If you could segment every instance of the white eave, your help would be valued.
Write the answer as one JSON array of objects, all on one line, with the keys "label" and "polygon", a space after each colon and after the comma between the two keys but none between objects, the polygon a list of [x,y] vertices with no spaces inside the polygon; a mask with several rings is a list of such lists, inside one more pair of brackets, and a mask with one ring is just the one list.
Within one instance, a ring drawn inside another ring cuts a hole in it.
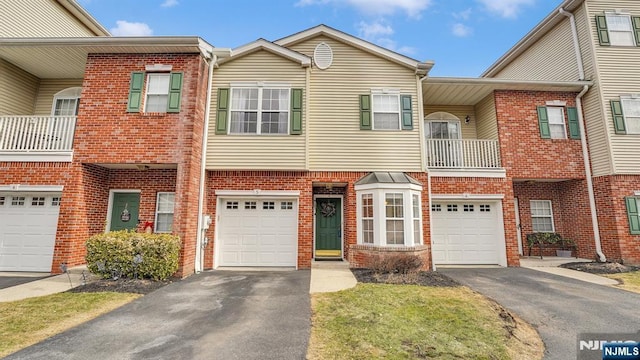
[{"label": "white eave", "polygon": [[93,37],[71,38],[0,38],[0,57],[40,78],[82,78],[88,54],[131,53],[143,54],[148,53],[198,53],[208,58],[215,47],[198,37],[180,36],[182,37]]},{"label": "white eave", "polygon": [[255,41],[239,47],[232,50],[232,54],[230,57],[220,60],[217,64],[222,64],[229,61],[232,61],[238,58],[252,53],[257,51],[264,50],[298,63],[303,67],[309,67],[311,64],[311,58],[303,54],[286,48],[264,39],[259,39]]},{"label": "white eave", "polygon": [[326,36],[368,52],[415,70],[418,75],[424,76],[430,71],[434,64],[433,60],[422,62],[384,48],[369,42],[322,24],[286,37],[274,41],[275,44],[286,47],[290,46],[310,38],[320,35]]},{"label": "white eave", "polygon": [[530,31],[511,48],[479,76],[484,77],[493,77],[512,61],[524,52],[531,46],[544,36],[550,30],[567,17],[562,15],[559,10],[563,9],[571,12],[576,10],[585,0],[565,0]]},{"label": "white eave", "polygon": [[547,91],[554,91],[577,92],[581,91],[585,85],[591,86],[593,81],[549,81],[519,80],[488,78],[467,78],[445,77],[429,77],[423,80],[423,100],[425,105],[465,105],[472,106],[478,103],[487,96],[497,90]]},{"label": "white eave", "polygon": [[112,36],[106,28],[105,28],[92,16],[74,0],[57,0],[57,2],[79,20],[82,24],[86,26],[98,36]]}]

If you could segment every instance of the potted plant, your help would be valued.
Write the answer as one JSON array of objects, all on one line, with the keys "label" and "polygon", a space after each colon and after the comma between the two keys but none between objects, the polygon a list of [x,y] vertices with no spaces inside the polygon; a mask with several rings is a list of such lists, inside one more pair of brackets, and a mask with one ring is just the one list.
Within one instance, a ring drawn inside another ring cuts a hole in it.
[{"label": "potted plant", "polygon": [[528,255],[531,256],[531,251],[533,247],[537,245],[539,249],[540,258],[542,259],[543,250],[544,246],[553,245],[559,242],[562,237],[557,233],[535,232],[537,233],[531,233],[526,236],[528,248]]},{"label": "potted plant", "polygon": [[558,241],[555,243],[559,244],[560,248],[556,250],[556,255],[559,257],[571,257],[572,255],[572,250],[577,249],[577,246],[574,240],[566,238],[559,237]]}]

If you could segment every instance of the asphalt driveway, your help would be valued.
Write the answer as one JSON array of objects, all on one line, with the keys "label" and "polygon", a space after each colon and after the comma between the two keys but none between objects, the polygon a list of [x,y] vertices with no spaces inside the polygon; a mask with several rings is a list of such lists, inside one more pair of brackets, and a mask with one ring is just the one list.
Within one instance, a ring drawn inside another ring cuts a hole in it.
[{"label": "asphalt driveway", "polygon": [[468,286],[478,292],[496,301],[537,328],[546,346],[545,359],[575,359],[577,355],[577,337],[579,333],[637,333],[640,329],[640,295],[622,290],[523,268],[458,268],[437,270]]},{"label": "asphalt driveway", "polygon": [[14,354],[5,359],[304,359],[310,332],[310,305],[309,290],[310,270],[295,271],[217,271],[201,273],[167,286],[112,312]]}]

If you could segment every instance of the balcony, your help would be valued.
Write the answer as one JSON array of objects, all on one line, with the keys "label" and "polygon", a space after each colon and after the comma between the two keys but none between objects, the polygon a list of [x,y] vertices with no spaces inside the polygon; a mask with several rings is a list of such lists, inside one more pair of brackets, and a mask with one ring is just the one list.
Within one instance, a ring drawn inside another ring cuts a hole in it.
[{"label": "balcony", "polygon": [[72,162],[73,148],[73,143],[76,121],[76,116],[0,116],[0,161],[27,162],[52,161],[57,162]]},{"label": "balcony", "polygon": [[440,172],[450,170],[448,171],[486,172],[490,173],[495,171],[504,172],[501,165],[498,140],[458,139],[427,139],[425,145],[427,168],[432,171]]}]

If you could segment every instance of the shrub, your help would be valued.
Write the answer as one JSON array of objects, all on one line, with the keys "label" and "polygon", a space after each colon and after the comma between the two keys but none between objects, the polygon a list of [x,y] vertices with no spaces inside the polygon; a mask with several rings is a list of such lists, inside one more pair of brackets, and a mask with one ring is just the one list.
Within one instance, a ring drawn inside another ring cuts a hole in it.
[{"label": "shrub", "polygon": [[[91,272],[105,278],[115,278],[120,277],[131,278],[135,277],[150,278],[157,280],[165,280],[178,270],[180,245],[180,241],[178,236],[167,234],[153,234],[132,232],[124,230],[94,235],[88,239],[86,243],[87,251],[86,260],[88,268]],[[137,265],[135,259],[139,260]]]},{"label": "shrub", "polygon": [[370,269],[379,274],[392,273],[406,274],[420,271],[423,264],[422,259],[416,255],[391,255],[389,256],[385,256],[379,257],[370,262]]}]

